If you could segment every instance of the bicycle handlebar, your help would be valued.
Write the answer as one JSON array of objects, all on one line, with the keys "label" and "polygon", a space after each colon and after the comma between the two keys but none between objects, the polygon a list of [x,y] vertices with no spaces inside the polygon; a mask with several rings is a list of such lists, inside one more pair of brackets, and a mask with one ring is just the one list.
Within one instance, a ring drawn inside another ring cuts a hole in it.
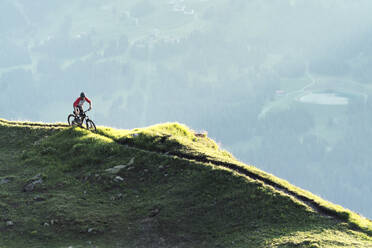
[{"label": "bicycle handlebar", "polygon": [[[84,114],[89,111],[90,111],[89,108],[88,110],[81,112]],[[75,114],[76,115],[74,111],[73,114]]]}]

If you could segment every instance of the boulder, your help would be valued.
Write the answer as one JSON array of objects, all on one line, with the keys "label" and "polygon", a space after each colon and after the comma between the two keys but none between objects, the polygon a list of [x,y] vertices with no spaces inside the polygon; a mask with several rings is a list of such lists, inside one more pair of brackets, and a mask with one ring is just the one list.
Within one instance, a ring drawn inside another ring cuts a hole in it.
[{"label": "boulder", "polygon": [[0,185],[5,184],[10,182],[10,179],[6,178],[2,178],[1,180],[0,178]]},{"label": "boulder", "polygon": [[125,181],[124,180],[122,177],[118,176],[116,176],[113,180],[118,183]]},{"label": "boulder", "polygon": [[26,192],[30,192],[34,190],[36,185],[44,183],[43,182],[43,180],[41,174],[37,174],[37,175],[30,179],[27,184],[23,187],[23,191]]},{"label": "boulder", "polygon": [[14,226],[14,222],[10,220],[9,220],[7,221],[6,222],[6,226],[10,227],[8,226]]}]

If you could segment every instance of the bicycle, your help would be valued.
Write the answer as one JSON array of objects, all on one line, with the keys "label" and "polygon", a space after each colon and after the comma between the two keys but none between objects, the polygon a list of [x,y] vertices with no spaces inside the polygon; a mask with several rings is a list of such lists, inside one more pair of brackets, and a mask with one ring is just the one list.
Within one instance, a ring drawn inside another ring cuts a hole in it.
[{"label": "bicycle", "polygon": [[[71,114],[69,114],[67,119],[68,121],[69,126],[78,126],[86,129],[92,131],[92,132],[96,132],[96,126],[95,124],[86,114],[89,110],[86,111],[85,110],[81,116],[77,116],[75,113]],[[84,120],[85,122],[85,127],[83,126]]]}]

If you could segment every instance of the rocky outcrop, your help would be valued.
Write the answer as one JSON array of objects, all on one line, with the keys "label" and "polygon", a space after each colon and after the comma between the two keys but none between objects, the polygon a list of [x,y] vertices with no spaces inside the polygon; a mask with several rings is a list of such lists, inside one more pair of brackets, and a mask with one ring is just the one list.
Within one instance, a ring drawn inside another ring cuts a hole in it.
[{"label": "rocky outcrop", "polygon": [[43,183],[43,179],[41,174],[40,173],[38,174],[29,180],[28,179],[28,183],[23,187],[23,192],[30,192],[34,191],[35,187],[38,185]]}]

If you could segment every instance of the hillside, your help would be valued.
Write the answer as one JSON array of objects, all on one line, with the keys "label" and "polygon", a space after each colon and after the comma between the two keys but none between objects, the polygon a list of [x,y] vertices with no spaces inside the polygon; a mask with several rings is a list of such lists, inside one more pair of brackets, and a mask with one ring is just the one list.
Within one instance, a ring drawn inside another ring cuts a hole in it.
[{"label": "hillside", "polygon": [[372,247],[372,222],[346,209],[325,201],[282,180],[250,166],[241,163],[204,134],[197,134],[185,126],[175,123],[163,124],[141,129],[119,130],[99,126],[97,135],[79,128],[69,128],[62,124],[48,124],[0,120],[0,247]]}]

